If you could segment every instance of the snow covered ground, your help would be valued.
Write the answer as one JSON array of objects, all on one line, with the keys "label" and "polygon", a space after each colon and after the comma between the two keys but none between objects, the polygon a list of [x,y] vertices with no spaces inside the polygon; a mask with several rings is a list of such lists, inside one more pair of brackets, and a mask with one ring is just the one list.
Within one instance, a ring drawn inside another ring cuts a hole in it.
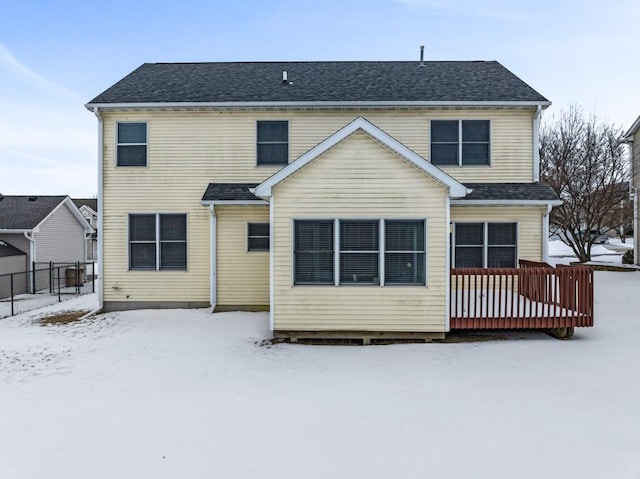
[{"label": "snow covered ground", "polygon": [[[610,238],[608,244],[602,244],[594,245],[591,250],[591,257],[592,261],[613,264],[622,264],[622,256],[627,249],[632,249],[632,239],[627,239],[626,243],[622,243],[618,238]],[[554,266],[558,264],[567,264],[578,261],[576,255],[571,248],[559,240],[549,240],[549,263]]]},{"label": "snow covered ground", "polygon": [[[204,310],[132,311],[108,314],[65,325],[40,326],[33,312],[0,320],[0,479],[202,478],[635,478],[640,477],[640,273],[596,272],[596,327],[578,330],[571,341],[560,341],[538,332],[497,333],[506,340],[436,344],[411,344],[376,346],[320,346],[262,343],[269,337],[267,313],[228,313],[212,315]],[[95,295],[87,295],[46,309],[87,310],[95,308]]]}]

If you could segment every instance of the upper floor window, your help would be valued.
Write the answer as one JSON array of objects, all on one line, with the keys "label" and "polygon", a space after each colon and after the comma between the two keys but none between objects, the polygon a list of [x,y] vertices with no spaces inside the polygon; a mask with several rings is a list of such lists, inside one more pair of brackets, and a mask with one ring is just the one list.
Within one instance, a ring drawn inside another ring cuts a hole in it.
[{"label": "upper floor window", "polygon": [[435,165],[455,165],[459,166],[476,165],[490,165],[490,126],[488,120],[431,120],[431,162]]},{"label": "upper floor window", "polygon": [[517,223],[455,223],[454,228],[454,247],[455,255],[454,264],[456,268],[515,268],[517,261]]},{"label": "upper floor window", "polygon": [[117,166],[146,166],[147,162],[147,124],[143,122],[121,122],[117,124]]},{"label": "upper floor window", "polygon": [[247,247],[248,251],[269,251],[269,223],[248,223],[247,228]]},{"label": "upper floor window", "polygon": [[131,270],[187,270],[187,247],[186,214],[129,214],[129,262]]},{"label": "upper floor window", "polygon": [[257,121],[257,165],[288,165],[288,121]]}]

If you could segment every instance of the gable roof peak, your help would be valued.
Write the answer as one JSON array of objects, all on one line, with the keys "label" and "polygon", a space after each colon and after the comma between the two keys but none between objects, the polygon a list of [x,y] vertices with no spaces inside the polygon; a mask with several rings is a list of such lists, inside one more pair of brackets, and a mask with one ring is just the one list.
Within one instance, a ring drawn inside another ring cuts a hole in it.
[{"label": "gable roof peak", "polygon": [[381,144],[444,186],[448,188],[450,197],[455,198],[465,197],[471,191],[462,184],[432,164],[372,123],[362,117],[358,117],[273,175],[250,191],[256,196],[265,199],[272,197],[272,188],[320,156],[358,131],[362,131]]}]

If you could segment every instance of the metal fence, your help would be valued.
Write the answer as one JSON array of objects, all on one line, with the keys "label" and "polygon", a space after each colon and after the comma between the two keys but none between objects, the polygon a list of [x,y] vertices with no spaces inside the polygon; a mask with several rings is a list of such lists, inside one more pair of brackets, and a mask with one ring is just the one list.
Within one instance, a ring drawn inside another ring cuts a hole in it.
[{"label": "metal fence", "polygon": [[32,263],[32,268],[26,271],[0,275],[0,318],[11,316],[36,309],[80,295],[95,292],[95,263],[80,262],[56,263]]}]

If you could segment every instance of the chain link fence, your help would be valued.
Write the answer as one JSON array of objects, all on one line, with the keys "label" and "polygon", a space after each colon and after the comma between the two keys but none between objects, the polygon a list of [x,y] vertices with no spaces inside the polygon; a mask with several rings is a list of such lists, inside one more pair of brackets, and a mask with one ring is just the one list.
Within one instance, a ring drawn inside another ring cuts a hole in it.
[{"label": "chain link fence", "polygon": [[47,306],[76,296],[95,292],[95,263],[83,262],[71,262],[67,263],[32,263],[32,269],[21,272],[0,275],[0,318],[11,316]]}]

